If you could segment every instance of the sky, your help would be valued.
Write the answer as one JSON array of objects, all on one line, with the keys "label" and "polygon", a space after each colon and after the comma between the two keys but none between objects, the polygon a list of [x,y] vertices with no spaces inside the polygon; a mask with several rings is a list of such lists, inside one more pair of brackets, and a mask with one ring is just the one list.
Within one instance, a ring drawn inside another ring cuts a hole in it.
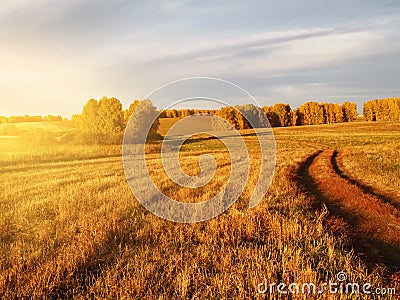
[{"label": "sky", "polygon": [[[85,102],[90,98],[117,97],[126,108],[134,99],[143,99],[152,91],[169,82],[189,77],[199,76],[214,77],[229,81],[248,91],[263,106],[279,102],[288,103],[294,108],[307,101],[336,102],[352,101],[357,103],[361,112],[363,102],[370,99],[400,96],[400,0],[350,0],[322,1],[318,0],[290,1],[193,1],[71,0],[67,1],[47,0],[6,0],[0,2],[0,116],[60,114],[67,117],[80,112]],[[170,100],[166,99],[155,106],[167,106]],[[228,99],[235,105],[238,100],[233,97]]]}]

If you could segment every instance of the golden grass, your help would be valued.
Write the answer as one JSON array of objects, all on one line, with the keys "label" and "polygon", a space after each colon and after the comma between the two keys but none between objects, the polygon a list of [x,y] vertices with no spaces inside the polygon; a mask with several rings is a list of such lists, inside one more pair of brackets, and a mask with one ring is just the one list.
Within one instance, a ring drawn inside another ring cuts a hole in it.
[{"label": "golden grass", "polygon": [[9,123],[0,124],[0,132],[4,129],[10,126],[10,125],[15,127],[16,131],[16,135],[20,134],[24,132],[27,132],[33,129],[42,129],[50,132],[54,132],[67,131],[75,128],[74,122],[69,120],[64,120],[60,121],[54,121],[32,122]]},{"label": "golden grass", "polygon": [[334,155],[334,150],[326,150],[318,155],[313,161],[308,170],[308,174],[312,179],[314,184],[321,193],[325,203],[337,214],[345,219],[348,223],[348,229],[354,233],[354,239],[363,253],[369,256],[367,261],[372,263],[377,260],[386,261],[391,261],[392,265],[400,265],[400,257],[398,254],[400,247],[400,211],[390,204],[385,202],[379,197],[366,193],[356,185],[349,183],[349,181],[341,176],[335,171]]},{"label": "golden grass", "polygon": [[352,177],[366,185],[375,188],[378,192],[382,192],[392,198],[400,204],[400,142],[389,140],[387,143],[354,147],[350,150],[343,152],[340,158],[345,170],[346,174],[351,174]]},{"label": "golden grass", "polygon": [[[0,225],[0,298],[58,298],[163,299],[262,299],[266,296],[257,293],[257,285],[266,278],[269,282],[314,282],[318,284],[334,279],[337,271],[345,271],[353,282],[369,282],[375,286],[385,286],[382,266],[370,269],[349,248],[349,239],[344,235],[340,237],[334,236],[324,225],[329,213],[324,209],[317,209],[313,199],[303,193],[292,179],[293,172],[302,161],[317,149],[335,146],[347,149],[357,146],[387,143],[387,135],[395,142],[398,134],[397,127],[388,130],[387,125],[373,124],[372,133],[364,134],[357,129],[371,126],[366,123],[276,129],[277,149],[277,166],[273,182],[264,200],[253,210],[246,207],[257,177],[252,175],[239,201],[225,213],[209,221],[192,224],[178,224],[163,220],[145,210],[132,195],[125,180],[120,156],[120,148],[111,146],[59,147],[52,149],[17,149],[3,148],[1,156]],[[213,139],[184,145],[182,156],[184,168],[197,163],[197,157],[189,154],[194,149],[200,153],[209,148],[216,154],[224,174],[229,165],[223,165],[223,150]],[[222,177],[213,181],[198,195],[198,199],[219,190],[224,182]],[[196,196],[184,190],[171,189],[170,183],[165,183],[165,189],[178,199]],[[248,135],[246,139],[253,155],[258,156],[254,137]],[[159,157],[154,154],[148,156],[148,164],[159,164]],[[153,176],[161,182],[165,179],[163,174],[154,172]],[[257,170],[258,162],[253,158],[252,165]],[[293,298],[307,299],[303,294]]]},{"label": "golden grass", "polygon": [[170,128],[177,122],[183,118],[160,118],[160,125],[158,129],[158,131],[161,135],[165,136]]}]

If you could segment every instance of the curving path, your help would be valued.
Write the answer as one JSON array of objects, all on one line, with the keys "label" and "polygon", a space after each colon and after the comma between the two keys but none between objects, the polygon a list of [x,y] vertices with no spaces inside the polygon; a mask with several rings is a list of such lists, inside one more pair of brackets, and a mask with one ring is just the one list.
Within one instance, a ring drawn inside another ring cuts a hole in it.
[{"label": "curving path", "polygon": [[354,248],[360,256],[363,256],[369,265],[377,263],[383,264],[390,269],[393,273],[400,270],[400,209],[388,199],[376,193],[369,192],[359,183],[345,175],[341,171],[337,159],[337,152],[331,149],[329,150],[320,151],[307,159],[300,167],[297,175],[298,179],[302,186],[306,188],[307,192],[313,194],[317,199],[328,207],[332,214],[342,218],[346,224],[346,232],[351,238]]}]

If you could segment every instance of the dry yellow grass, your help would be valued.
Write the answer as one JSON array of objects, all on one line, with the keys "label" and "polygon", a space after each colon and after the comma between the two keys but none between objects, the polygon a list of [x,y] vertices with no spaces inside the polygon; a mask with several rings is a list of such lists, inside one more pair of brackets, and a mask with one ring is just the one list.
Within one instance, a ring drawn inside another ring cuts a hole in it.
[{"label": "dry yellow grass", "polygon": [[386,144],[380,144],[354,147],[349,151],[345,151],[340,158],[346,173],[366,185],[386,194],[400,204],[400,142],[389,140]]},{"label": "dry yellow grass", "polygon": [[[254,210],[246,207],[257,178],[252,175],[239,201],[225,213],[209,221],[192,224],[179,224],[163,220],[145,210],[132,195],[124,177],[119,148],[111,146],[97,146],[85,147],[71,146],[63,148],[27,150],[5,148],[1,155],[0,224],[0,297],[5,299],[24,298],[73,298],[148,299],[263,299],[265,295],[257,293],[257,285],[266,278],[269,282],[314,282],[318,284],[334,279],[338,271],[345,271],[353,282],[369,282],[374,286],[386,286],[383,267],[367,268],[363,261],[351,251],[348,236],[334,236],[324,224],[330,214],[324,209],[316,206],[313,198],[303,193],[292,179],[293,172],[299,164],[317,149],[331,146],[348,150],[360,145],[372,147],[377,143],[386,143],[389,135],[394,142],[398,141],[397,127],[389,131],[386,125],[375,124],[371,134],[364,134],[358,129],[371,124],[353,124],[276,129],[277,165],[273,182],[264,200]],[[224,175],[230,164],[224,164],[224,149],[212,140],[205,140],[183,146],[182,161],[185,168],[197,163],[197,158],[189,153],[195,148],[198,154],[212,148],[220,163]],[[224,180],[222,175],[196,195],[182,189],[174,189],[168,181],[162,187],[178,199],[192,197],[197,201],[220,190]],[[246,140],[252,155],[258,156],[254,137],[248,136]],[[159,158],[155,153],[148,156],[148,164],[159,165]],[[153,176],[161,182],[166,181],[162,172],[154,172]],[[259,168],[257,160],[252,159],[252,168]],[[296,295],[296,299],[308,299],[307,295]],[[330,298],[325,294],[319,298]]]},{"label": "dry yellow grass", "polygon": [[179,121],[182,118],[160,118],[160,125],[158,131],[160,134],[164,136],[168,131],[168,129],[172,127],[175,123]]},{"label": "dry yellow grass", "polygon": [[11,126],[11,127],[15,128],[15,135],[18,135],[24,132],[29,132],[30,130],[37,129],[42,129],[50,132],[54,132],[67,131],[75,128],[74,122],[73,122],[69,120],[65,120],[61,121],[54,121],[32,122],[9,123],[0,124],[0,132],[1,132]]}]

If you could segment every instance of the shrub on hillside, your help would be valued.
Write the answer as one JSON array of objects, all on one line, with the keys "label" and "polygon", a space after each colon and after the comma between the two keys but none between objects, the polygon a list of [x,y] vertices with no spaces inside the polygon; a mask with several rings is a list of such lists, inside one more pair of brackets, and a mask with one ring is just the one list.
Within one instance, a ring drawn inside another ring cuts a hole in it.
[{"label": "shrub on hillside", "polygon": [[59,144],[54,134],[45,130],[37,128],[38,129],[33,129],[21,135],[17,138],[17,142],[22,145],[27,146],[50,146]]}]

